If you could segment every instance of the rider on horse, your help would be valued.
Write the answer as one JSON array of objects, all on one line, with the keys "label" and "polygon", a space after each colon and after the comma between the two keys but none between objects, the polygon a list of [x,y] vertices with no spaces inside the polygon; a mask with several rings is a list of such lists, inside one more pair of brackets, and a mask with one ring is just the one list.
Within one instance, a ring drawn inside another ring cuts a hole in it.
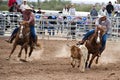
[{"label": "rider on horse", "polygon": [[[23,13],[23,20],[28,22],[29,23],[31,35],[34,40],[33,39],[34,44],[35,42],[34,47],[37,43],[36,36],[37,38],[35,31],[34,24],[35,26],[35,20],[34,15],[31,10],[33,9],[29,7],[26,7],[26,9]],[[12,42],[14,39],[16,35],[16,33],[17,33],[19,28],[17,27],[16,27],[8,40],[6,40],[7,42],[12,43]]]},{"label": "rider on horse", "polygon": [[[106,16],[107,15],[100,15],[98,19],[96,21],[95,25],[98,26],[98,25],[104,27],[104,28],[106,32],[102,37],[102,47],[100,49],[101,54],[105,48],[107,38],[109,30],[110,30],[111,26],[111,22],[110,21]],[[80,45],[84,44],[84,43],[88,38],[90,36],[95,32],[95,29],[91,29],[93,30],[88,31],[84,36],[81,42],[80,40],[77,44],[82,44]]]}]

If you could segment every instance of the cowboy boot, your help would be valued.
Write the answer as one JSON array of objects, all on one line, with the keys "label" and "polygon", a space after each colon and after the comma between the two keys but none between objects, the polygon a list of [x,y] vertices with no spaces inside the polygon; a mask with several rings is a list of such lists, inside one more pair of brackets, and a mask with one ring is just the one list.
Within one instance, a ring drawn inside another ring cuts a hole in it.
[{"label": "cowboy boot", "polygon": [[80,41],[76,44],[79,45],[83,45],[85,41],[86,40],[81,40],[83,41]]},{"label": "cowboy boot", "polygon": [[12,36],[7,40],[5,40],[6,42],[11,43],[12,43],[15,37],[16,36]]}]

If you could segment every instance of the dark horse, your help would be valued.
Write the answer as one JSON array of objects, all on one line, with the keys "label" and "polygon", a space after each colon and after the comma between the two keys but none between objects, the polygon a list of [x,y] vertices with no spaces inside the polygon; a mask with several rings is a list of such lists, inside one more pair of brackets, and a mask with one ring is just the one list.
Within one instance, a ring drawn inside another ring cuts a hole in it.
[{"label": "dark horse", "polygon": [[[87,47],[88,51],[88,55],[86,63],[86,67],[90,68],[93,61],[95,57],[97,57],[96,60],[96,65],[98,62],[98,60],[100,56],[98,55],[101,55],[102,51],[101,53],[100,49],[102,46],[102,37],[105,33],[104,27],[100,26],[97,26],[95,30],[94,34],[89,37],[86,42],[85,45]],[[92,54],[91,60],[90,61],[88,66],[89,57],[90,59],[90,54]]]},{"label": "dark horse", "polygon": [[30,29],[29,25],[27,21],[22,21],[21,23],[20,21],[20,26],[16,35],[15,40],[13,44],[13,47],[11,52],[8,58],[9,60],[11,57],[11,56],[16,48],[18,44],[19,46],[20,44],[21,48],[20,51],[18,55],[18,58],[22,57],[21,56],[22,50],[25,49],[25,62],[27,57],[28,46],[30,46],[30,51],[28,56],[30,57],[32,52],[34,48],[33,45],[33,41],[31,36],[30,35]]}]

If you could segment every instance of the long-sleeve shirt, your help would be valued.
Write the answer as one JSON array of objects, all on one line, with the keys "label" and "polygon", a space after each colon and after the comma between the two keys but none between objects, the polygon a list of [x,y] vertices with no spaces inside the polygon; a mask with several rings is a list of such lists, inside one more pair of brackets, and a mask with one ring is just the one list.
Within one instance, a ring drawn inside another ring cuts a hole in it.
[{"label": "long-sleeve shirt", "polygon": [[101,25],[103,28],[104,26],[104,28],[106,32],[106,33],[110,31],[111,25],[111,23],[109,19],[104,20],[106,21],[101,21],[99,17],[98,19],[97,19],[95,24],[97,25]]},{"label": "long-sleeve shirt", "polygon": [[107,15],[107,10],[100,9],[98,13],[100,13],[98,14],[102,16],[103,15]]},{"label": "long-sleeve shirt", "polygon": [[16,3],[16,0],[9,0],[8,3],[8,7],[11,7],[12,6],[15,1]]},{"label": "long-sleeve shirt", "polygon": [[106,6],[106,9],[108,13],[112,13],[112,12],[114,9],[113,5],[109,4]]},{"label": "long-sleeve shirt", "polygon": [[71,15],[75,15],[76,9],[74,8],[70,8],[69,11],[70,16]]},{"label": "long-sleeve shirt", "polygon": [[96,9],[92,9],[90,12],[90,15],[93,16],[98,16],[98,13]]},{"label": "long-sleeve shirt", "polygon": [[23,13],[23,20],[28,21],[28,22],[30,25],[34,25],[35,23],[35,18],[33,13],[32,12],[28,14],[27,15],[25,10]]}]

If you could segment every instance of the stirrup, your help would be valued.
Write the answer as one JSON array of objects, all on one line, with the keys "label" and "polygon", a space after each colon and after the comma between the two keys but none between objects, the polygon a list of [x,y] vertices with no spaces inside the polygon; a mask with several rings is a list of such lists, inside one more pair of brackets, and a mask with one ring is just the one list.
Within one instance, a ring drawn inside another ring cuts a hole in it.
[{"label": "stirrup", "polygon": [[33,47],[35,50],[36,48],[36,44],[34,42]]},{"label": "stirrup", "polygon": [[83,41],[79,41],[76,45],[83,45],[85,43]]},{"label": "stirrup", "polygon": [[80,41],[79,44],[82,45],[84,44],[84,41]]},{"label": "stirrup", "polygon": [[12,43],[12,41],[8,40],[4,40],[7,41],[5,42]]}]

